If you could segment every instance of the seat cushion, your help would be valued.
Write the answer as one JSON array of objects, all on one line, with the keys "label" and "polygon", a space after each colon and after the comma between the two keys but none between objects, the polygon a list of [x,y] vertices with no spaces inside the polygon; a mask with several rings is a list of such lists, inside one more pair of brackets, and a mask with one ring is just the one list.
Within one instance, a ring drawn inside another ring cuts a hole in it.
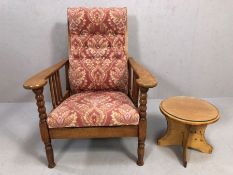
[{"label": "seat cushion", "polygon": [[139,121],[139,114],[137,110],[132,102],[128,97],[128,96],[121,92],[113,91],[98,91],[96,92],[86,92],[80,93],[73,95],[64,101],[48,115],[47,122],[49,128],[76,127],[104,126],[110,126],[133,125],[137,125]]},{"label": "seat cushion", "polygon": [[105,90],[110,91],[121,91],[127,93],[128,87],[128,57],[127,34],[127,8],[68,8],[67,14],[68,16],[69,44],[69,77],[70,87],[73,93],[76,93],[84,91],[101,91]]}]

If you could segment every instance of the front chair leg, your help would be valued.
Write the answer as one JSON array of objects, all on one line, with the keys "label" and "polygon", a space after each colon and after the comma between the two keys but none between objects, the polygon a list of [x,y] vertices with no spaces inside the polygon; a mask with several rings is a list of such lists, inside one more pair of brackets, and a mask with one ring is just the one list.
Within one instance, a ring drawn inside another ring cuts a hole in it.
[{"label": "front chair leg", "polygon": [[39,124],[41,137],[45,145],[46,154],[48,162],[48,167],[51,168],[55,167],[56,163],[55,165],[54,159],[53,150],[51,143],[51,141],[50,137],[46,120],[47,117],[45,105],[43,93],[43,88],[39,88],[41,89],[36,89],[32,91],[35,93],[35,97],[37,101],[37,105],[39,114],[40,121]]},{"label": "front chair leg", "polygon": [[145,141],[145,137],[144,139],[139,137],[138,140],[138,148],[137,153],[138,151],[138,156],[137,165],[139,166],[143,166],[144,165],[143,156],[144,158],[144,153]]},{"label": "front chair leg", "polygon": [[145,142],[146,136],[147,122],[146,115],[147,105],[146,107],[147,101],[147,93],[148,89],[146,88],[140,88],[140,103],[139,110],[140,118],[139,123],[138,140],[138,159],[137,163],[140,167],[141,166],[144,164],[143,158],[144,156]]}]

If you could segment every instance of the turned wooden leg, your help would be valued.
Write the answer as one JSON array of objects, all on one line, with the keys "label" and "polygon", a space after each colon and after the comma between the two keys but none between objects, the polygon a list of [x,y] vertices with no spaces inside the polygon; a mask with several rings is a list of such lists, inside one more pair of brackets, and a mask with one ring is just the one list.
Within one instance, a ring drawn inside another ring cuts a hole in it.
[{"label": "turned wooden leg", "polygon": [[137,149],[138,154],[138,158],[137,165],[142,166],[144,165],[144,159],[143,161],[144,154],[145,140],[146,139],[143,140],[142,138],[141,141],[139,137],[138,142],[138,151]]},{"label": "turned wooden leg", "polygon": [[39,88],[41,89],[36,89],[32,91],[35,93],[35,97],[37,101],[38,110],[39,114],[40,121],[39,124],[41,137],[45,145],[46,154],[48,162],[48,167],[51,168],[55,167],[55,165],[53,153],[53,149],[51,144],[51,140],[50,137],[46,120],[47,117],[45,105],[43,93],[43,88]]},{"label": "turned wooden leg", "polygon": [[137,164],[140,166],[142,166],[144,163],[143,159],[144,155],[145,143],[146,135],[147,123],[146,116],[146,112],[147,106],[146,108],[147,100],[147,93],[148,89],[144,88],[140,88],[140,101],[139,112],[140,116],[139,125],[138,148],[138,159]]}]

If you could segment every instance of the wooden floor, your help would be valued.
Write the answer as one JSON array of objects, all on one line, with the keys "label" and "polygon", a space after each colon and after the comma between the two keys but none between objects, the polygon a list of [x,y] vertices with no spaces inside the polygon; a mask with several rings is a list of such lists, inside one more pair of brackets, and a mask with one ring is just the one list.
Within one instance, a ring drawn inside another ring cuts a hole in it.
[{"label": "wooden floor", "polygon": [[182,166],[181,155],[182,151],[180,147],[160,147],[155,144],[156,138],[162,135],[166,128],[166,121],[159,111],[159,104],[160,100],[149,100],[148,113],[148,136],[146,142],[145,162],[144,166],[140,167],[136,165],[137,147],[137,142],[136,138],[112,139],[92,139],[70,140],[57,140],[53,142],[54,148],[55,161],[57,166],[53,169],[48,169],[46,162],[44,148],[39,135],[37,110],[34,103],[0,103],[0,114],[1,118],[0,127],[0,175],[13,175],[17,174],[28,175],[35,175],[82,174],[113,174],[122,175],[126,174],[161,175],[173,174],[178,175],[233,175],[233,169],[232,163],[233,151],[233,98],[217,98],[213,99],[207,99],[219,108],[222,117],[218,122],[208,127],[206,131],[206,138],[210,144],[214,147],[213,154],[206,154],[193,150],[188,150],[188,165],[186,169]]}]

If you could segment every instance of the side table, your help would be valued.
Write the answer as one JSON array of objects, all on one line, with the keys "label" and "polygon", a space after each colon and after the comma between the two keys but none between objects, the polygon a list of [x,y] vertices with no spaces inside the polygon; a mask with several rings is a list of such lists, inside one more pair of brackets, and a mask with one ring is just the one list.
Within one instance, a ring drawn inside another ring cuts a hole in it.
[{"label": "side table", "polygon": [[180,96],[176,96],[178,97],[173,97],[163,100],[160,105],[160,110],[164,115],[167,121],[167,130],[164,136],[158,139],[158,145],[164,146],[173,145],[182,145],[183,149],[183,164],[185,168],[187,165],[187,157],[186,159],[187,152],[187,148],[192,148],[200,151],[206,153],[212,153],[213,147],[209,144],[207,142],[204,135],[207,125],[216,122],[219,118],[219,111],[215,106],[204,100],[199,99],[192,97]]}]

